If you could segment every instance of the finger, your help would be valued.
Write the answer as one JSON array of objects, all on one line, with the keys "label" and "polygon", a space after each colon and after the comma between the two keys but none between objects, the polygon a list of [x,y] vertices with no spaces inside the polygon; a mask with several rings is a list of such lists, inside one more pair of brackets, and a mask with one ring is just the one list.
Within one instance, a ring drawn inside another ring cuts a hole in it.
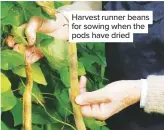
[{"label": "finger", "polygon": [[7,43],[8,47],[13,48],[15,44],[14,38],[12,36],[8,36],[6,40],[6,45]]},{"label": "finger", "polygon": [[19,52],[19,44],[15,44],[17,45],[14,45],[13,50]]},{"label": "finger", "polygon": [[[79,85],[79,89],[80,93],[82,93],[86,92],[86,86],[87,78],[85,76],[81,76],[80,78]],[[71,93],[71,89],[69,89],[69,97],[71,100],[71,95],[70,97]]]},{"label": "finger", "polygon": [[82,93],[86,92],[86,86],[87,80],[85,76],[81,76],[80,79],[79,85],[80,91],[80,93]]},{"label": "finger", "polygon": [[107,106],[106,103],[101,103],[99,107],[100,107],[100,111],[102,112],[106,111]]},{"label": "finger", "polygon": [[94,117],[96,117],[98,113],[99,115],[100,113],[100,109],[99,104],[92,104],[91,107],[91,112],[93,113]]},{"label": "finger", "polygon": [[35,17],[32,17],[27,25],[27,27],[25,33],[26,34],[29,45],[34,45],[34,44],[36,40],[36,34],[37,30],[41,27],[42,23],[42,19],[39,17],[33,16]]},{"label": "finger", "polygon": [[39,60],[43,57],[43,55],[40,49],[35,47],[28,47],[26,50],[26,55],[28,61],[30,61],[28,62],[32,64],[33,63],[34,63]]},{"label": "finger", "polygon": [[91,106],[89,105],[83,105],[85,106],[81,106],[81,111],[83,115],[83,116],[88,117],[92,117],[91,108]]},{"label": "finger", "polygon": [[57,38],[59,39],[68,40],[68,26],[64,26],[68,24],[68,22],[65,17],[61,14],[57,13],[59,14],[56,14],[56,20],[48,20],[35,16],[31,18],[27,26],[26,33],[27,38],[29,43],[29,45],[33,45],[35,43],[36,39],[36,32],[40,32],[45,33],[52,36]]},{"label": "finger", "polygon": [[31,46],[35,44],[36,38],[36,30],[35,29],[31,29],[31,26],[30,28],[31,24],[30,27],[29,25],[25,32],[28,42],[29,45]]},{"label": "finger", "polygon": [[32,64],[41,59],[41,57],[37,55],[31,54],[32,55],[28,57],[27,60],[28,60],[30,64]]},{"label": "finger", "polygon": [[83,116],[88,117],[97,118],[95,119],[103,120],[107,119],[108,115],[107,117],[107,112],[102,111],[104,112],[102,112],[100,108],[100,105],[98,104],[95,104],[91,105],[86,105],[82,106],[82,110],[81,108]]},{"label": "finger", "polygon": [[111,102],[111,100],[107,94],[106,93],[106,89],[103,88],[92,92],[87,92],[80,94],[82,95],[77,96],[76,100],[75,100],[77,104],[81,105],[85,105],[94,104],[101,103],[105,102],[103,103],[110,102]]},{"label": "finger", "polygon": [[91,108],[92,117],[93,117],[100,120],[105,120],[107,117],[106,113],[108,113],[106,111],[102,111],[101,107],[100,109],[100,104],[95,104],[91,105],[92,110]]}]

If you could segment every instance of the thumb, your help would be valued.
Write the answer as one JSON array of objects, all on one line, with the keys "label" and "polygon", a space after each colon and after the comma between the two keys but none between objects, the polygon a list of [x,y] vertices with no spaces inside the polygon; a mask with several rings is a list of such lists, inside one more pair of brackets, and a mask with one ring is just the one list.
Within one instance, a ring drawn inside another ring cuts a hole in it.
[{"label": "thumb", "polygon": [[34,27],[33,29],[31,28],[29,27],[31,26],[27,27],[26,31],[25,32],[25,33],[27,37],[28,42],[30,46],[35,44],[36,38],[36,31]]},{"label": "thumb", "polygon": [[111,100],[108,95],[105,91],[106,91],[105,88],[102,88],[102,89],[91,92],[87,92],[80,94],[82,95],[77,96],[75,100],[77,104],[82,105],[88,105],[93,104],[104,103],[111,102]]},{"label": "thumb", "polygon": [[25,34],[26,34],[29,45],[34,45],[36,40],[36,33],[39,28],[40,28],[43,23],[42,24],[43,21],[40,17],[36,16],[34,16],[30,18],[30,20],[27,25],[26,28]]}]

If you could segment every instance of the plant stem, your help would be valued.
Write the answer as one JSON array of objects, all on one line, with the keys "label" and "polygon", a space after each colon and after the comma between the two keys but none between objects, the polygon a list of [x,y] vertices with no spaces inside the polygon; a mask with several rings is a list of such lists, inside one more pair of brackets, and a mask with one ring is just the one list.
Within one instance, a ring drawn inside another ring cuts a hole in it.
[{"label": "plant stem", "polygon": [[70,96],[72,104],[74,116],[76,126],[78,130],[86,130],[85,123],[84,125],[83,117],[81,111],[80,106],[75,103],[75,99],[77,95],[78,96],[80,92],[79,93],[78,74],[78,67],[77,56],[77,52],[76,43],[69,43],[69,60],[70,76],[70,83],[71,87],[70,92]]},{"label": "plant stem", "polygon": [[55,121],[56,121],[64,125],[66,125],[70,127],[74,130],[75,130],[77,129],[72,126],[72,125],[57,119],[58,118],[56,118],[52,116],[51,115],[47,110],[46,108],[37,97],[37,95],[36,97],[33,93],[31,94],[35,97],[38,102],[43,108],[46,114]]},{"label": "plant stem", "polygon": [[101,81],[99,81],[99,89],[103,87],[103,79],[104,81],[103,77],[104,79],[105,70],[105,66],[103,65],[101,65],[101,72],[100,70]]},{"label": "plant stem", "polygon": [[32,73],[32,71],[31,66],[28,62],[26,58],[26,55],[25,58],[25,66],[26,74],[27,82],[23,96],[23,126],[24,130],[32,130],[32,109],[31,94],[33,84]]}]

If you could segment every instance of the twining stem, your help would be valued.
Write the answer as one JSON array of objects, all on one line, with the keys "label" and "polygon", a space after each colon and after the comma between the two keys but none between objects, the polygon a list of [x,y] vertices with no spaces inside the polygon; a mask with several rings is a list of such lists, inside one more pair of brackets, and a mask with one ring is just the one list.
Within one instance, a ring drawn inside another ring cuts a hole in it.
[{"label": "twining stem", "polygon": [[30,63],[29,64],[26,58],[26,55],[25,57],[25,66],[26,74],[27,82],[23,96],[23,126],[24,130],[32,130],[32,106],[31,95],[33,83],[32,75],[32,71]]},{"label": "twining stem", "polygon": [[32,93],[32,94],[34,97],[43,108],[46,114],[55,121],[56,121],[64,125],[66,125],[70,127],[74,130],[75,130],[77,129],[72,126],[72,125],[57,119],[58,118],[53,117],[47,110],[46,108],[37,97],[37,96]]},{"label": "twining stem", "polygon": [[79,93],[78,74],[78,67],[77,56],[77,52],[76,43],[69,43],[69,61],[70,77],[70,86],[71,84],[70,92],[70,96],[72,104],[74,116],[76,126],[78,130],[86,130],[85,123],[84,125],[83,117],[81,111],[80,106],[75,103],[75,99],[77,95],[78,96],[80,92]]}]

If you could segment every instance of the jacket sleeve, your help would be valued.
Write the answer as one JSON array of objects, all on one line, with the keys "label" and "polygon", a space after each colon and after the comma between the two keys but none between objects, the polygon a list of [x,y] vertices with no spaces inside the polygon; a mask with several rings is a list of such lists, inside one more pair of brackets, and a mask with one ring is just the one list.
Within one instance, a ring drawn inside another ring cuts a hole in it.
[{"label": "jacket sleeve", "polygon": [[164,76],[160,75],[159,76],[151,75],[153,76],[148,76],[147,80],[148,82],[148,90],[145,106],[144,108],[145,112],[150,113],[155,113],[153,112],[157,113],[164,114]]}]

